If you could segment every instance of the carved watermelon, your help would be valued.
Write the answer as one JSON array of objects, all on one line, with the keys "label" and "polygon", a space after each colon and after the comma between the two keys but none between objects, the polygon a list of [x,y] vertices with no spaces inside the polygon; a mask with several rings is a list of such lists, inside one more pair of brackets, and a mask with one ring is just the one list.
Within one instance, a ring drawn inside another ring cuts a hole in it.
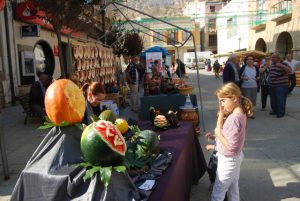
[{"label": "carved watermelon", "polygon": [[100,120],[93,123],[84,129],[83,133],[81,137],[81,150],[85,161],[91,163],[92,165],[105,167],[108,166],[113,166],[122,163],[124,157],[127,149],[125,140],[119,130],[109,121]]}]

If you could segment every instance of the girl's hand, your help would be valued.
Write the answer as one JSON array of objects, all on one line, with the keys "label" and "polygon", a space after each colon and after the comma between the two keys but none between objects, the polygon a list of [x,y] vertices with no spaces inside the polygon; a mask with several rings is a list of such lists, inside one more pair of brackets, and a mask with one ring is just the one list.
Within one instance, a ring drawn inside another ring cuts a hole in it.
[{"label": "girl's hand", "polygon": [[210,140],[214,140],[215,138],[214,134],[210,133],[212,132],[207,132],[209,133],[205,133],[207,134],[205,135],[208,141]]},{"label": "girl's hand", "polygon": [[219,135],[221,135],[221,128],[217,127],[216,127],[214,131],[217,138]]},{"label": "girl's hand", "polygon": [[206,145],[206,150],[209,151],[213,151],[215,148],[215,146],[210,144]]},{"label": "girl's hand", "polygon": [[224,106],[223,107],[221,101],[219,101],[219,115],[223,115],[223,117],[225,113]]}]

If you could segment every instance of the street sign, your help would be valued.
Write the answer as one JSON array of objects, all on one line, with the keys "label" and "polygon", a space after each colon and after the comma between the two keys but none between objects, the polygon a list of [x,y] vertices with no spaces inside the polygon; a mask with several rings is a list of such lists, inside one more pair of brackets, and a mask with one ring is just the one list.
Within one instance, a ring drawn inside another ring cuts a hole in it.
[{"label": "street sign", "polygon": [[38,25],[25,25],[21,26],[21,36],[24,37],[39,37],[40,35],[40,26]]}]

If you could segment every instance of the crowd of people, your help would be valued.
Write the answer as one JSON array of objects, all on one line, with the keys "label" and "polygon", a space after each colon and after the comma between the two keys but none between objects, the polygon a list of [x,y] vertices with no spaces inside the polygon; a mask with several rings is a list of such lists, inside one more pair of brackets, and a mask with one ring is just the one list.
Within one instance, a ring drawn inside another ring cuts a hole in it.
[{"label": "crowd of people", "polygon": [[[279,53],[274,53],[271,55],[267,55],[263,60],[262,58],[261,63],[252,55],[247,55],[241,64],[238,55],[232,54],[228,60],[223,70],[223,83],[233,82],[240,87],[243,95],[251,100],[253,106],[256,106],[257,93],[261,91],[261,111],[266,109],[268,94],[270,97],[270,104],[271,108],[270,115],[275,115],[279,118],[282,118],[285,114],[285,108],[287,96],[291,94],[296,84],[295,69],[300,62],[291,58],[291,54],[287,54],[285,60],[282,59]],[[253,115],[252,118],[256,118]]]},{"label": "crowd of people", "polygon": [[[254,118],[253,112],[253,108],[256,104],[257,93],[261,91],[261,104],[263,112],[266,108],[268,94],[270,97],[270,104],[271,108],[270,115],[275,115],[281,119],[285,114],[285,108],[287,96],[292,92],[295,85],[295,73],[296,67],[300,62],[292,59],[291,54],[287,54],[285,60],[282,59],[279,53],[275,53],[266,56],[261,62],[255,59],[253,55],[249,55],[245,57],[243,63],[240,63],[240,59],[236,54],[232,54],[226,63],[223,72],[223,85],[215,93],[219,101],[219,105],[218,116],[215,130],[206,134],[207,140],[214,139],[216,144],[210,144],[206,145],[206,149],[213,152],[209,162],[208,171],[212,185],[212,192],[211,201],[221,201],[225,200],[236,201],[240,201],[238,181],[239,183],[240,167],[244,156],[242,151],[244,145],[248,118]],[[219,70],[216,65],[214,70]]]}]

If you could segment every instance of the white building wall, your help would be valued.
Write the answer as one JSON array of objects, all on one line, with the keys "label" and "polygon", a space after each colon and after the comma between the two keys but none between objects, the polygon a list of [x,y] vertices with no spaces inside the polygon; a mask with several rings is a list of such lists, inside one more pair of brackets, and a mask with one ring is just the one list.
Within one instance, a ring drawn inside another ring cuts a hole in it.
[{"label": "white building wall", "polygon": [[[25,45],[34,47],[38,41],[42,40],[47,42],[50,46],[53,52],[54,45],[58,46],[57,45],[57,38],[54,32],[41,28],[40,37],[22,37],[21,34],[21,27],[22,25],[26,25],[28,24],[19,21],[15,21],[14,23],[15,37],[15,47],[17,51],[17,45]],[[56,79],[56,78],[60,77],[61,74],[60,69],[60,65],[58,56],[55,56],[55,68],[53,77]],[[62,37],[63,42],[67,42],[67,38],[66,37]],[[18,54],[16,50],[16,58],[18,58]],[[20,85],[20,80],[18,80],[18,84]],[[19,63],[17,63],[18,68],[19,70]],[[20,76],[18,73],[18,78],[20,78]]]},{"label": "white building wall", "polygon": [[[218,41],[218,54],[223,54],[241,49],[249,49],[249,28],[250,28],[249,24],[251,20],[247,15],[247,14],[251,7],[248,1],[233,0],[223,7],[219,12],[217,19]],[[236,34],[230,38],[228,35],[228,29],[236,30]],[[228,21],[231,17],[234,21],[236,15],[236,22],[234,22],[232,27],[227,26]]]}]

